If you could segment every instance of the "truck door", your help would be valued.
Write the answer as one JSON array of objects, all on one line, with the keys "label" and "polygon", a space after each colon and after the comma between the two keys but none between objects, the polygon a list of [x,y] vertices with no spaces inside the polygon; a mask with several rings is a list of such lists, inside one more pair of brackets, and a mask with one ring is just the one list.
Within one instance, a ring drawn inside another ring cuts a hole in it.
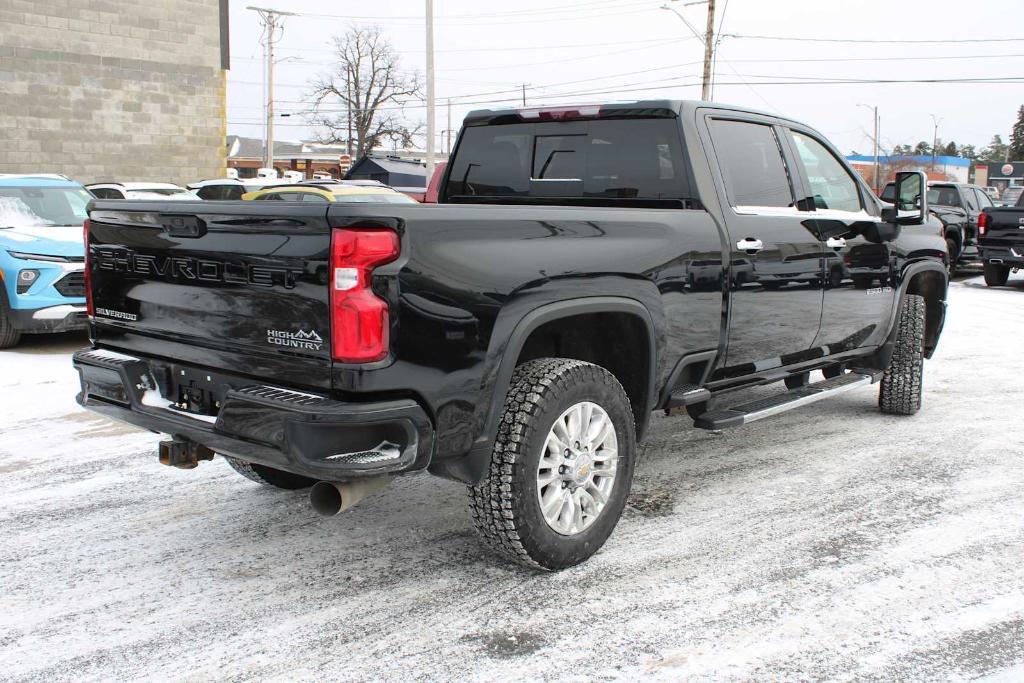
[{"label": "truck door", "polygon": [[734,117],[724,114],[707,116],[710,132],[727,199],[723,206],[730,250],[728,346],[725,366],[717,374],[722,377],[738,376],[797,362],[809,357],[812,343],[818,334],[822,305],[822,242],[804,223],[806,213],[798,210],[793,179],[782,152],[782,129],[769,121],[746,116]]},{"label": "truck door", "polygon": [[856,180],[853,174],[832,149],[809,131],[787,128],[786,132],[795,156],[794,164],[807,197],[801,199],[800,206],[805,209],[806,223],[824,242],[824,303],[820,331],[813,345],[827,355],[880,343],[887,330],[894,300],[890,243],[868,238],[878,236],[870,228],[881,222],[877,204],[866,201],[867,188]]}]

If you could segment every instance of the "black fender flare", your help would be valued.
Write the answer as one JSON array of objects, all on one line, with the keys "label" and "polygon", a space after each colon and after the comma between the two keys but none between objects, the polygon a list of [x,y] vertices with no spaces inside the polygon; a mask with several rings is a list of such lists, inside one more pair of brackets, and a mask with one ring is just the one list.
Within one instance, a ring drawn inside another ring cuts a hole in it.
[{"label": "black fender flare", "polygon": [[[945,284],[940,300],[939,318],[935,332],[936,343],[941,333],[945,321],[946,293],[948,287],[948,272],[942,264],[932,259],[910,262],[904,267],[901,276],[889,322],[889,330],[885,341],[871,357],[869,365],[883,372],[888,366],[895,349],[896,337],[898,330],[897,322],[901,314],[907,292],[915,277],[925,272],[931,271],[940,274]],[[926,357],[930,358],[934,350],[934,344],[931,349],[926,349]]]},{"label": "black fender flare", "polygon": [[944,227],[943,237],[948,239],[951,238],[957,245],[958,249],[958,253],[962,253],[964,244],[966,240],[966,236],[964,226],[960,224],[946,224]]},{"label": "black fender flare", "polygon": [[469,452],[463,456],[437,461],[430,466],[431,473],[472,484],[479,483],[484,477],[490,461],[492,447],[518,357],[531,333],[546,323],[578,315],[597,313],[625,313],[634,315],[642,321],[647,333],[648,371],[646,404],[635,417],[638,422],[638,437],[645,430],[657,400],[656,374],[658,367],[658,339],[654,317],[646,305],[637,299],[615,296],[589,296],[556,301],[534,308],[519,318],[500,351],[501,359],[492,372],[485,374],[482,381],[486,389],[482,395],[489,398],[481,431]]}]

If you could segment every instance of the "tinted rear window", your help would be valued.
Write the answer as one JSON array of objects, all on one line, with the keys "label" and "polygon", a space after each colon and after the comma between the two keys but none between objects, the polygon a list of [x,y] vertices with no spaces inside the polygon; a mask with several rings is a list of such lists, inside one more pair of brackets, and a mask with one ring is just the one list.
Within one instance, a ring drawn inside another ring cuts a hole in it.
[{"label": "tinted rear window", "polygon": [[679,200],[690,198],[688,175],[684,167],[678,124],[675,119],[631,119],[473,126],[466,128],[459,143],[448,178],[446,197],[465,200],[472,198],[541,198],[549,200],[630,200]]},{"label": "tinted rear window", "polygon": [[721,167],[732,206],[737,207],[788,207],[794,204],[790,181],[775,132],[771,126],[758,123],[727,120],[714,120],[711,129],[718,161]]}]

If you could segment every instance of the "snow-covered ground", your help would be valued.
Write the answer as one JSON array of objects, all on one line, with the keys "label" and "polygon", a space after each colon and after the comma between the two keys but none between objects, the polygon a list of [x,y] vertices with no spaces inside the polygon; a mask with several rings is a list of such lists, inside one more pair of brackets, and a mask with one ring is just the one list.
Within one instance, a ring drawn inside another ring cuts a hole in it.
[{"label": "snow-covered ground", "polygon": [[939,352],[926,364],[924,409],[912,419],[883,416],[875,408],[875,386],[721,435],[693,430],[687,418],[655,418],[627,513],[604,550],[581,567],[546,576],[507,566],[484,551],[474,534],[462,486],[427,476],[406,477],[338,518],[321,519],[310,510],[305,494],[267,490],[236,475],[220,458],[187,472],[158,465],[155,436],[84,412],[73,403],[78,384],[68,356],[85,338],[30,339],[16,350],[0,352],[0,680],[108,679],[548,680],[729,679],[1022,680],[1024,669],[1024,278],[1017,276],[1007,288],[989,290],[975,277],[951,286],[949,317]]}]

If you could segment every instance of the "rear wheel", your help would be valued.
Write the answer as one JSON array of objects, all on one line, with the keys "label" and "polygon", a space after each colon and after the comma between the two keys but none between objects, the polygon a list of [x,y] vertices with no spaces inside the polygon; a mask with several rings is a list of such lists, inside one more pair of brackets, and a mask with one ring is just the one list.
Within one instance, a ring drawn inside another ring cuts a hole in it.
[{"label": "rear wheel", "polygon": [[21,332],[15,329],[7,311],[1,300],[0,303],[0,349],[11,348],[19,343],[21,336]]},{"label": "rear wheel", "polygon": [[959,257],[959,249],[956,241],[947,237],[946,240],[949,262],[948,269],[949,277],[951,278],[955,275],[957,268],[957,264]]},{"label": "rear wheel", "polygon": [[984,279],[987,286],[1002,286],[1007,283],[1011,268],[1005,265],[986,262],[983,266]]},{"label": "rear wheel", "polygon": [[923,296],[907,294],[904,300],[898,321],[896,345],[893,355],[880,383],[879,398],[879,407],[883,413],[903,415],[912,415],[920,409],[922,398],[922,388],[926,308]]},{"label": "rear wheel", "polygon": [[488,545],[508,559],[535,569],[557,570],[579,564],[599,550],[610,535],[622,513],[632,481],[636,447],[633,416],[627,395],[613,374],[598,366],[578,360],[549,358],[528,361],[517,368],[508,393],[487,476],[481,484],[468,488],[475,525]]},{"label": "rear wheel", "polygon": [[260,464],[250,463],[228,456],[223,456],[230,466],[237,472],[249,480],[268,486],[289,490],[296,490],[310,487],[317,482],[314,479],[272,468]]}]

